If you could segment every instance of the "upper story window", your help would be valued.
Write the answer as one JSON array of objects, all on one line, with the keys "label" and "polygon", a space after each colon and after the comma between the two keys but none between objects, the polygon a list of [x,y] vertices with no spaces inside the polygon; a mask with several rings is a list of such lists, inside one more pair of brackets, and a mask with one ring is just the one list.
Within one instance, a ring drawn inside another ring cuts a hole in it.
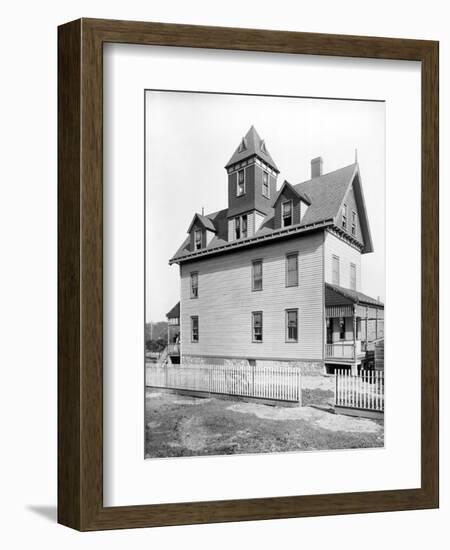
[{"label": "upper story window", "polygon": [[263,314],[260,310],[259,312],[252,312],[252,342],[263,342]]},{"label": "upper story window", "polygon": [[298,286],[298,253],[294,253],[286,256],[286,286]]},{"label": "upper story window", "polygon": [[354,290],[356,290],[356,265],[353,263],[351,263],[350,266],[350,288]]},{"label": "upper story window", "polygon": [[245,173],[244,169],[242,169],[238,171],[237,180],[237,190],[236,192],[237,196],[241,196],[245,194]]},{"label": "upper story window", "polygon": [[286,201],[282,203],[282,226],[285,227],[292,225],[293,221],[293,206],[292,201]]},{"label": "upper story window", "polygon": [[195,272],[191,273],[191,284],[190,289],[191,287],[191,292],[190,294],[191,298],[198,298],[198,272]]},{"label": "upper story window", "polygon": [[244,215],[236,217],[235,220],[235,239],[238,240],[236,239],[246,238],[248,234],[248,225],[247,214],[244,214]]},{"label": "upper story window", "polygon": [[298,309],[287,309],[286,312],[286,342],[298,342]]},{"label": "upper story window", "polygon": [[194,244],[195,250],[200,250],[202,247],[202,230],[200,229],[195,229],[194,236]]},{"label": "upper story window", "polygon": [[262,193],[266,198],[270,198],[269,178],[268,172],[264,171],[263,170],[262,185]]},{"label": "upper story window", "polygon": [[340,261],[338,256],[334,255],[332,257],[332,283],[336,285],[340,285]]},{"label": "upper story window", "polygon": [[258,291],[262,290],[263,286],[263,264],[262,260],[254,260],[252,263],[252,291]]},{"label": "upper story window", "polygon": [[357,220],[357,216],[355,211],[352,211],[351,230],[351,234],[354,236],[356,236],[356,230]]},{"label": "upper story window", "polygon": [[194,343],[198,343],[199,341],[199,320],[198,316],[192,316],[191,319],[191,342]]},{"label": "upper story window", "polygon": [[344,204],[342,208],[342,228],[346,230],[347,230],[348,223],[347,204]]}]

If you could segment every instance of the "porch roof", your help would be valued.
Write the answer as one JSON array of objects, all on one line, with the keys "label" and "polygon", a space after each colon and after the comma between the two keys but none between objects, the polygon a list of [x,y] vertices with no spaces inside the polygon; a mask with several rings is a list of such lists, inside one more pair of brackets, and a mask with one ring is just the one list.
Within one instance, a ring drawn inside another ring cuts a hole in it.
[{"label": "porch roof", "polygon": [[176,319],[180,317],[180,302],[178,302],[166,315],[167,318],[170,319]]},{"label": "porch roof", "polygon": [[325,306],[355,304],[367,305],[369,306],[384,309],[384,304],[380,301],[370,297],[358,291],[327,283],[325,283]]}]

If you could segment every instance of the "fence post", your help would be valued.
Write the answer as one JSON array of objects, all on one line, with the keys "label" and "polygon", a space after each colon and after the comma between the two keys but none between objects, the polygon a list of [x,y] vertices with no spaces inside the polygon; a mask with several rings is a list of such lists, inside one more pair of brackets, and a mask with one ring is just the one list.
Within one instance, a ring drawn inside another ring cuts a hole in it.
[{"label": "fence post", "polygon": [[301,378],[302,378],[301,368],[299,366],[298,369],[298,400],[299,406],[302,406],[302,382]]}]

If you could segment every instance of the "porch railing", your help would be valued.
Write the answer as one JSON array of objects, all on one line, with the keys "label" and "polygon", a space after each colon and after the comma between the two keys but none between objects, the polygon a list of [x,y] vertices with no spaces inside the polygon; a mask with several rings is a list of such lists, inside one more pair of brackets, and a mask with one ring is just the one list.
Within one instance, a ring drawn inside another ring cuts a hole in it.
[{"label": "porch railing", "polygon": [[[326,344],[326,357],[339,358],[346,358],[350,359],[354,358],[354,345],[353,341],[341,341],[330,344]],[[357,339],[356,344],[356,355],[361,354],[361,341]]]}]

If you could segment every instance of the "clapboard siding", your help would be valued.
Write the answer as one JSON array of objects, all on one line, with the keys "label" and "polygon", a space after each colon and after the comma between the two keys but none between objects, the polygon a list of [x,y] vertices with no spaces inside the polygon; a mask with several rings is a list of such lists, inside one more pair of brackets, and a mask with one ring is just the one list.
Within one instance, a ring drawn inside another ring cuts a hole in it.
[{"label": "clapboard siding", "polygon": [[[323,355],[323,232],[319,232],[282,242],[200,260],[181,265],[181,327],[182,355],[228,356],[232,357],[306,359],[321,360]],[[299,341],[295,343],[285,343],[285,310],[289,308],[299,308]],[[295,252],[299,253],[299,286],[286,288],[285,264],[287,253]],[[263,290],[254,292],[251,283],[252,263],[253,259],[263,259]],[[263,343],[252,343],[252,311],[263,311]],[[199,273],[199,298],[190,300],[190,274],[193,270]],[[191,316],[199,316],[199,343],[191,343],[190,326]]]},{"label": "clapboard siding", "polygon": [[340,261],[340,281],[339,285],[345,288],[350,288],[350,264],[353,263],[356,265],[356,290],[361,291],[361,253],[353,247],[328,231],[325,234],[325,282],[333,283],[332,272],[332,259],[333,255],[338,256]]}]

